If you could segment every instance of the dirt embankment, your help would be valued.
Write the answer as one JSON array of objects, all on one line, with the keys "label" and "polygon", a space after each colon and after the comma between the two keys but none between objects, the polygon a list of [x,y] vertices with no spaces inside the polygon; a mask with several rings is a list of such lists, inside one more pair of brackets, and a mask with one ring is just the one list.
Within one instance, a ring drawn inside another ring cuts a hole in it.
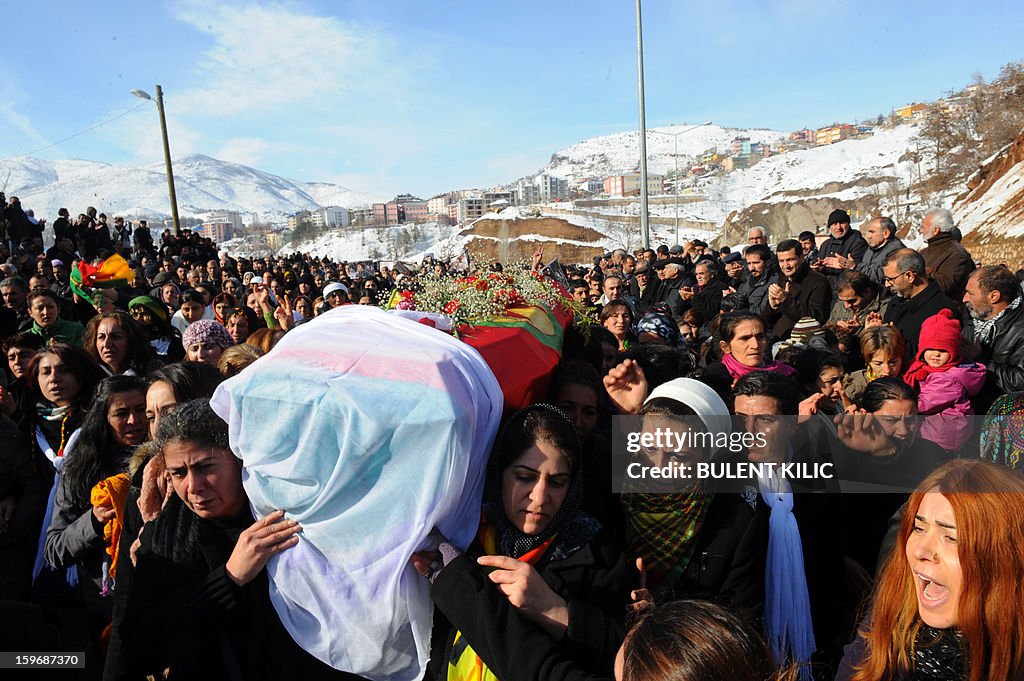
[{"label": "dirt embankment", "polygon": [[[531,218],[516,220],[480,220],[462,233],[471,238],[468,249],[475,257],[490,260],[496,259],[506,263],[520,260],[528,262],[538,247],[544,247],[545,260],[556,257],[565,263],[589,262],[596,256],[605,253],[605,248],[599,243],[607,239],[606,235],[592,229],[571,224],[564,220],[555,218]],[[579,242],[575,243],[564,243],[564,241]]]},{"label": "dirt embankment", "polygon": [[876,215],[879,207],[879,196],[869,195],[852,201],[840,201],[830,198],[808,198],[785,202],[773,203],[757,203],[749,206],[741,211],[731,213],[726,220],[721,241],[726,244],[746,243],[749,230],[755,226],[764,226],[770,234],[769,241],[773,244],[787,238],[794,238],[801,232],[806,230],[823,232],[829,213],[836,208],[841,208],[864,217]]},{"label": "dirt embankment", "polygon": [[[955,200],[954,214],[969,213],[980,208],[983,212],[981,218],[964,238],[963,244],[977,260],[987,263],[1007,263],[1014,269],[1019,268],[1024,260],[1024,239],[1006,236],[1006,230],[1024,224],[1024,181],[1018,180],[1015,189],[1012,184],[1014,179],[1007,174],[1024,174],[1024,131],[1010,145],[977,172],[968,182],[968,189]],[[998,182],[1002,187],[1002,193],[996,196],[988,196]]]}]

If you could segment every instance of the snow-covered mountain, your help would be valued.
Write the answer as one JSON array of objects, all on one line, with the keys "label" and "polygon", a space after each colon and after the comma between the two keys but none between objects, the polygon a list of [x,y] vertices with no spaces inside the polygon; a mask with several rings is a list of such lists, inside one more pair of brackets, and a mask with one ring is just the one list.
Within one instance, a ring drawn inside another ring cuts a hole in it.
[{"label": "snow-covered mountain", "polygon": [[[156,218],[170,214],[166,177],[163,163],[133,167],[78,160],[47,161],[26,156],[0,160],[0,180],[8,196],[18,195],[24,207],[33,209],[37,217],[45,217],[52,222],[60,207],[67,207],[74,215],[92,206],[108,214]],[[180,215],[201,217],[211,212],[225,210],[257,214],[262,221],[279,222],[295,212],[327,205],[339,205],[349,208],[365,207],[384,198],[327,183],[290,180],[246,166],[196,154],[174,160],[175,187]]]}]

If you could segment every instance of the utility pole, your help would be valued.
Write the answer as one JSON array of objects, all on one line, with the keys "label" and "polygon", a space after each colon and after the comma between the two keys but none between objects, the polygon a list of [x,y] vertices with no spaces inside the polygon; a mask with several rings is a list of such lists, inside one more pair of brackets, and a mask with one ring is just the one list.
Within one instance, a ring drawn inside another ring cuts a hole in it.
[{"label": "utility pole", "polygon": [[647,180],[646,131],[645,116],[644,80],[643,61],[641,0],[637,0],[636,5],[637,31],[638,75],[639,125],[640,181],[641,211],[640,218],[642,237],[642,245],[646,250],[650,247]]},{"label": "utility pole", "polygon": [[156,102],[159,114],[168,185],[171,208],[174,233],[176,237],[180,237],[180,225],[172,167],[163,101],[162,89],[159,83],[156,87]]}]

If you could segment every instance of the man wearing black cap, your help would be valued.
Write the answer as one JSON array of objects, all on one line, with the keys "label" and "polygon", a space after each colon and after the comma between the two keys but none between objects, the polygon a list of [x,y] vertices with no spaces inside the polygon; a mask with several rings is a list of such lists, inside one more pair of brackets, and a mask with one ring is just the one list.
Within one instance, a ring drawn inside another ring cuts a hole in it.
[{"label": "man wearing black cap", "polygon": [[630,296],[639,302],[639,310],[642,314],[655,302],[658,291],[658,282],[654,274],[653,268],[645,260],[641,260],[637,265],[629,284]]},{"label": "man wearing black cap", "polygon": [[841,273],[847,270],[853,269],[859,264],[868,248],[867,242],[859,232],[851,228],[849,214],[844,210],[836,209],[828,216],[828,226],[831,236],[823,242],[818,251],[818,259],[813,263],[812,267],[826,276],[834,289],[836,281]]},{"label": "man wearing black cap", "polygon": [[726,286],[734,290],[738,291],[745,277],[745,270],[743,260],[739,252],[731,252],[723,257],[722,261],[727,279]]},{"label": "man wearing black cap", "polygon": [[671,310],[673,317],[678,318],[688,306],[683,303],[681,289],[685,283],[684,274],[684,262],[679,258],[669,258],[657,261],[655,269],[661,271],[661,280],[655,301],[665,303]]}]

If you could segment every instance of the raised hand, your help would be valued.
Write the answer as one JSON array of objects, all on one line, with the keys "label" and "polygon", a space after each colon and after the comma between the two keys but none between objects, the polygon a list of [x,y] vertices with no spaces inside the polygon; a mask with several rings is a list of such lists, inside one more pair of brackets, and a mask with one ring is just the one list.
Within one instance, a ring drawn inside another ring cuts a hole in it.
[{"label": "raised hand", "polygon": [[274,315],[283,329],[288,330],[294,327],[295,323],[293,312],[292,302],[288,293],[281,296],[279,307],[274,310]]},{"label": "raised hand", "polygon": [[627,359],[612,369],[603,379],[604,386],[612,402],[621,413],[628,414],[634,414],[639,411],[648,393],[648,384],[641,366],[632,359]]},{"label": "raised hand", "polygon": [[871,312],[865,317],[864,326],[865,329],[871,328],[883,325],[883,320],[881,316],[878,312]]},{"label": "raised hand", "polygon": [[836,416],[834,420],[839,438],[845,445],[852,449],[873,454],[883,452],[893,448],[892,444],[877,418],[862,409],[854,413],[846,413]]}]

